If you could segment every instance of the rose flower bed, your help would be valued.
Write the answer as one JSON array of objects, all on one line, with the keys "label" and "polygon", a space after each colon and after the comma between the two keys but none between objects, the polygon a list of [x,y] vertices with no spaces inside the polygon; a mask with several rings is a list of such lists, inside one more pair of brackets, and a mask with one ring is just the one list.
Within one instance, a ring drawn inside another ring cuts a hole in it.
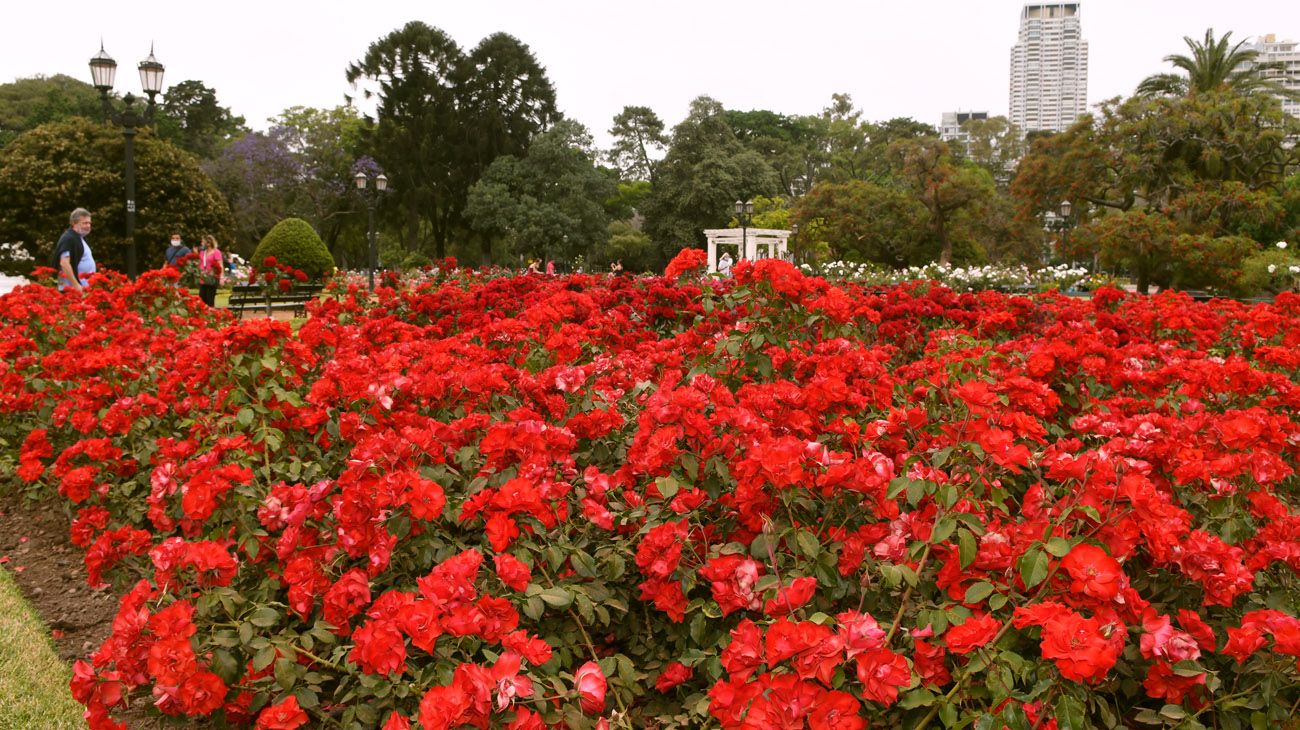
[{"label": "rose flower bed", "polygon": [[329,291],[304,322],[235,321],[172,289],[164,275],[102,278],[84,297],[30,285],[0,299],[0,456],[38,498],[69,504],[92,583],[112,583],[122,595],[111,638],[74,668],[73,690],[94,728],[113,728],[120,708],[151,705],[162,715],[260,727],[609,728],[1119,727],[1285,727],[1300,704],[1297,467],[1300,456],[1300,298],[1282,294],[1274,305],[1197,304],[1181,294],[1138,299],[1104,288],[1092,300],[957,293],[934,285],[834,286],[773,260],[740,264],[724,282],[701,279],[689,253],[658,278],[592,276],[495,278],[453,271],[414,290]]}]

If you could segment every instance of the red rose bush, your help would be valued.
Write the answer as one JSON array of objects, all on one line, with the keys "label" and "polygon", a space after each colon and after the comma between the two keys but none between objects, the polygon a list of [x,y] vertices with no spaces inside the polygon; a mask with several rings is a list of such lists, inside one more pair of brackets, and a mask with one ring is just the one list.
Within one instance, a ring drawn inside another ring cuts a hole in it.
[{"label": "red rose bush", "polygon": [[28,285],[0,299],[0,462],[32,497],[66,505],[92,584],[112,584],[122,598],[109,638],[75,665],[72,689],[93,728],[116,728],[127,706],[243,727],[442,728],[776,728],[955,727],[1022,728],[1283,726],[1300,705],[1298,458],[1300,454],[1300,299],[1284,294],[1269,306],[1099,290],[1092,299],[957,292],[925,282],[882,288],[813,279],[778,261],[742,262],[724,282],[695,275],[697,255],[666,277],[505,277],[460,270],[374,292],[337,280],[302,322],[236,321],[148,274],[135,283],[108,273],[83,295]]}]

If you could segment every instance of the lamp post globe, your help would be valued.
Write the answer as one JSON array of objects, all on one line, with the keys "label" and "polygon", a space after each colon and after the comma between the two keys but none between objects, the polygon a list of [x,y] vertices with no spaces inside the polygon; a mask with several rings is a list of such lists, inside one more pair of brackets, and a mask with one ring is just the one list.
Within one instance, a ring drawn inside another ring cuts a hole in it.
[{"label": "lamp post globe", "polygon": [[88,61],[93,85],[100,92],[103,109],[106,119],[123,127],[124,140],[125,236],[127,247],[127,273],[132,280],[138,276],[138,262],[135,227],[136,200],[134,158],[134,139],[138,124],[152,120],[155,107],[155,98],[162,90],[165,67],[155,56],[151,45],[150,54],[138,66],[143,90],[148,99],[143,119],[137,115],[134,105],[136,98],[128,92],[123,99],[126,108],[119,114],[113,111],[109,95],[114,85],[117,63],[105,50],[101,41],[101,49]]},{"label": "lamp post globe", "polygon": [[739,259],[748,259],[748,239],[747,230],[750,223],[754,205],[752,200],[745,201],[737,200],[734,204],[734,210],[742,229],[742,241]]},{"label": "lamp post globe", "polygon": [[[353,179],[358,190],[362,192],[367,205],[368,219],[368,227],[367,232],[368,248],[367,265],[369,290],[374,291],[374,273],[377,266],[377,237],[375,227],[375,210],[378,199],[387,190],[388,180],[387,176],[381,173],[375,176],[373,180],[373,186],[370,185],[371,179],[365,172],[357,172]],[[367,187],[373,187],[373,192],[367,193]]]}]

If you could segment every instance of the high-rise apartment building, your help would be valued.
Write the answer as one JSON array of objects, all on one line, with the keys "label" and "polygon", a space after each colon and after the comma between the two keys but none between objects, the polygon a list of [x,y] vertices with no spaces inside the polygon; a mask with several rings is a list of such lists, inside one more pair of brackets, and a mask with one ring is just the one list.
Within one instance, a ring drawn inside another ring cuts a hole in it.
[{"label": "high-rise apartment building", "polygon": [[1010,99],[1009,120],[1025,132],[1039,130],[1063,131],[1087,110],[1087,42],[1081,38],[1080,2],[1032,3],[1024,5],[1020,18],[1018,41],[1011,50]]},{"label": "high-rise apartment building", "polygon": [[962,129],[962,125],[968,121],[975,120],[988,120],[988,112],[959,112],[943,112],[941,120],[941,124],[939,128],[940,138],[945,141],[966,140],[970,135]]},{"label": "high-rise apartment building", "polygon": [[[1300,91],[1300,44],[1290,40],[1279,41],[1274,34],[1268,34],[1257,38],[1253,44],[1246,47],[1259,53],[1256,60],[1260,63],[1278,63],[1281,68],[1266,70],[1263,75],[1278,81],[1285,87],[1293,91]],[[1284,110],[1291,115],[1300,118],[1300,101],[1280,97]]]}]

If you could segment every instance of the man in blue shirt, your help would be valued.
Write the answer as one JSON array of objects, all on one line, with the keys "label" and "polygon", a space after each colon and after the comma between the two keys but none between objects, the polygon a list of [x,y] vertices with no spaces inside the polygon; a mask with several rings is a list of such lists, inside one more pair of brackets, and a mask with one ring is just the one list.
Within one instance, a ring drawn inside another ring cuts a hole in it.
[{"label": "man in blue shirt", "polygon": [[82,292],[89,284],[89,276],[95,272],[96,267],[90,247],[85,240],[91,229],[91,213],[83,208],[77,208],[70,214],[70,228],[60,237],[56,250],[56,259],[58,263],[59,279],[59,291],[69,287]]}]

